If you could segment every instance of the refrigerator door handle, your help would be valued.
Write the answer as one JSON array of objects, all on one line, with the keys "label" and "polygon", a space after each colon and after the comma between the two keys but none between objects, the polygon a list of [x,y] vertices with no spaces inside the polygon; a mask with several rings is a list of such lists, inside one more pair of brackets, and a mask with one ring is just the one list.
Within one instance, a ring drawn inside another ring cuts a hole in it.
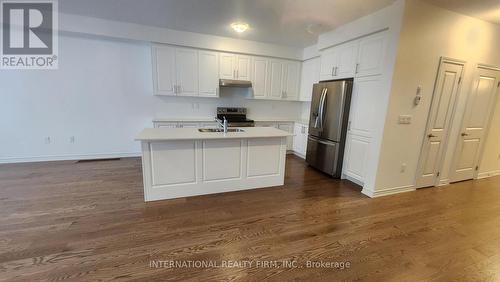
[{"label": "refrigerator door handle", "polygon": [[324,110],[326,97],[328,90],[328,88],[325,88],[322,94],[320,101],[319,118],[320,116],[320,128],[323,128],[324,120]]},{"label": "refrigerator door handle", "polygon": [[319,104],[318,102],[318,107],[316,113],[314,113],[315,117],[314,126],[314,128],[320,128],[321,124],[321,105],[324,93],[326,88],[323,88],[321,94]]}]

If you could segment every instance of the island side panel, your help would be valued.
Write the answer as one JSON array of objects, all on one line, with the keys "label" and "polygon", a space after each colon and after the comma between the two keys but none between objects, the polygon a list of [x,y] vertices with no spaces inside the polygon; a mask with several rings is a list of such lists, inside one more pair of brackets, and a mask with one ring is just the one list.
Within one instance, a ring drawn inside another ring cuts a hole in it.
[{"label": "island side panel", "polygon": [[[286,149],[286,137],[275,137],[271,138],[231,139],[204,140],[167,141],[143,142],[143,164],[145,200],[150,201],[241,190],[283,185]],[[250,165],[255,167],[250,169]]]}]

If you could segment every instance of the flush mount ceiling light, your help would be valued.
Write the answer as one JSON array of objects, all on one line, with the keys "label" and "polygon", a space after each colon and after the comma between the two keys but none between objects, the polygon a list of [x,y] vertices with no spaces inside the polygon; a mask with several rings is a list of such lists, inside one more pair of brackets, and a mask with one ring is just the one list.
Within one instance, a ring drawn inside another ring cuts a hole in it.
[{"label": "flush mount ceiling light", "polygon": [[239,33],[242,33],[246,31],[249,27],[250,26],[246,23],[242,22],[233,22],[235,23],[231,23],[230,25],[232,29]]}]

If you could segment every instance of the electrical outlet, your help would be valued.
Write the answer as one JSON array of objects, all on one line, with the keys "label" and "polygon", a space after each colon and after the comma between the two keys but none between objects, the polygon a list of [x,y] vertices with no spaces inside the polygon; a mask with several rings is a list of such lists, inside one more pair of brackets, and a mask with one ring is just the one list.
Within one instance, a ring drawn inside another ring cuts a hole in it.
[{"label": "electrical outlet", "polygon": [[399,115],[398,119],[398,123],[401,124],[411,124],[412,118],[412,116],[410,115]]},{"label": "electrical outlet", "polygon": [[406,163],[402,163],[401,165],[400,172],[403,173],[406,171],[407,164]]},{"label": "electrical outlet", "polygon": [[72,136],[69,138],[69,142],[71,143],[75,143],[75,138],[76,137]]},{"label": "electrical outlet", "polygon": [[50,144],[52,142],[51,137],[45,137],[44,140],[45,144]]}]

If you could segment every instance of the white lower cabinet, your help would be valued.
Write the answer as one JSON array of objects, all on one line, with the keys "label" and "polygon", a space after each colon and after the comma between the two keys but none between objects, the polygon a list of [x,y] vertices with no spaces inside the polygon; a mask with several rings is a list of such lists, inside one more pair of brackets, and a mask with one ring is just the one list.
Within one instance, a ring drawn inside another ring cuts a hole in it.
[{"label": "white lower cabinet", "polygon": [[365,170],[365,164],[367,163],[370,144],[370,138],[354,135],[349,133],[347,136],[345,151],[344,155],[343,174],[348,177],[360,184],[364,183],[366,171]]},{"label": "white lower cabinet", "polygon": [[[293,134],[294,130],[293,123],[279,123],[278,125],[278,129],[285,131],[286,131]],[[292,151],[293,149],[293,136],[288,136],[287,139],[287,149],[288,151]]]},{"label": "white lower cabinet", "polygon": [[308,126],[300,123],[295,123],[294,127],[293,146],[293,150],[295,154],[305,159],[307,148]]}]

